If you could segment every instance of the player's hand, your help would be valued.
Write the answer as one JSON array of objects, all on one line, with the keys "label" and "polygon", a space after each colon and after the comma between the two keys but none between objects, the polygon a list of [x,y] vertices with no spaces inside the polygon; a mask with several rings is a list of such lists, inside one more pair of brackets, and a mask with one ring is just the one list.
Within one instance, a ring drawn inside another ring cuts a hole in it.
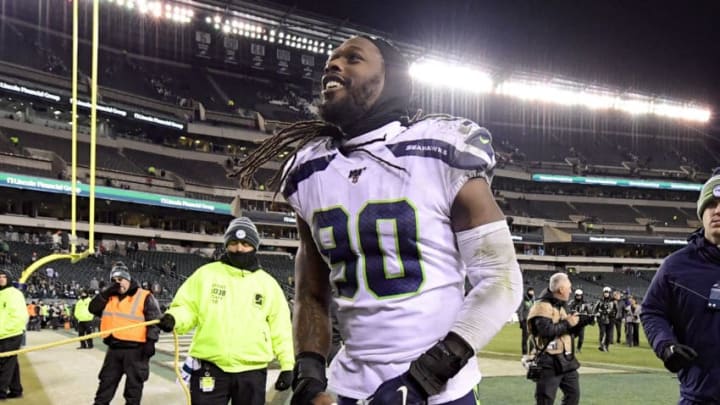
[{"label": "player's hand", "polygon": [[411,405],[427,405],[427,395],[412,377],[407,372],[382,383],[368,399],[369,405],[394,405],[398,404]]},{"label": "player's hand", "polygon": [[673,373],[676,373],[692,364],[698,355],[696,351],[689,346],[681,344],[673,344],[665,348],[663,355],[664,366]]},{"label": "player's hand", "polygon": [[572,315],[568,315],[565,319],[571,327],[573,327],[577,325],[580,319],[578,314],[570,314]]},{"label": "player's hand", "polygon": [[453,332],[449,332],[444,339],[433,346],[411,363],[408,373],[414,382],[419,386],[421,391],[425,394],[425,399],[429,396],[436,395],[443,390],[448,380],[455,376],[467,363],[475,354],[473,348],[460,336]]},{"label": "player's hand", "polygon": [[311,352],[302,352],[296,356],[296,361],[293,373],[293,379],[292,384],[293,392],[291,400],[291,405],[330,405],[333,403],[332,398],[324,392],[327,385],[327,380],[325,376],[325,360],[323,356],[317,353]]}]

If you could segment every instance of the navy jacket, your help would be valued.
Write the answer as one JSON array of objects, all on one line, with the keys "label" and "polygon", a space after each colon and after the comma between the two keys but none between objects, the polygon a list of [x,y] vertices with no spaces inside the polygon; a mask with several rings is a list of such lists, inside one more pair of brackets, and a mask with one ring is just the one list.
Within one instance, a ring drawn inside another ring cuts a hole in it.
[{"label": "navy jacket", "polygon": [[693,365],[680,371],[677,376],[681,384],[680,393],[682,397],[696,401],[720,403],[720,311],[709,309],[707,305],[710,292],[713,284],[720,282],[720,249],[704,238],[701,228],[690,236],[688,245],[672,254],[665,260],[653,279],[642,305],[640,317],[647,336],[656,354],[660,357],[667,346],[674,343],[680,343],[690,346],[698,353],[698,357]]}]

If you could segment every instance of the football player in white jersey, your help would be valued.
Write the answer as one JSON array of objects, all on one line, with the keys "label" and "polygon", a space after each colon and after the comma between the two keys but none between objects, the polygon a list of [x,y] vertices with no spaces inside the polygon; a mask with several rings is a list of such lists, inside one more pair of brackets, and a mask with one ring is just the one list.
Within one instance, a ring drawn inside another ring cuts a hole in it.
[{"label": "football player in white jersey", "polygon": [[[398,50],[384,40],[361,36],[349,39],[335,50],[325,66],[320,111],[323,120],[295,124],[266,141],[238,170],[243,185],[251,183],[254,170],[287,146],[300,144],[282,172],[282,193],[297,213],[300,245],[296,256],[294,330],[297,357],[293,386],[292,405],[324,405],[332,402],[325,390],[335,393],[339,404],[441,404],[468,405],[477,403],[475,388],[481,378],[475,354],[498,332],[517,307],[522,297],[522,279],[506,219],[494,200],[490,186],[495,160],[489,132],[468,120],[445,117],[407,118],[411,87],[407,61]],[[345,345],[331,362],[329,379],[325,372],[325,361],[330,345],[329,301],[333,300],[338,304],[338,322]],[[465,276],[473,288],[465,295]]]}]

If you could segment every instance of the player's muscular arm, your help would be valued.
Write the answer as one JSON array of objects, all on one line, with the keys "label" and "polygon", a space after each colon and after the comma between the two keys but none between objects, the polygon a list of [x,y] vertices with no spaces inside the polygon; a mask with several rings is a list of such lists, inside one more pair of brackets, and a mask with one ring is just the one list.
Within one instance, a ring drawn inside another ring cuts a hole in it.
[{"label": "player's muscular arm", "polygon": [[329,311],[330,293],[329,270],[316,248],[309,226],[298,215],[297,219],[300,241],[295,267],[295,298],[293,324],[293,329],[296,351],[296,362],[293,372],[294,376],[292,385],[293,391],[291,405],[330,405],[332,401],[324,391],[327,384],[325,373],[325,360],[330,346],[331,326]]},{"label": "player's muscular arm", "polygon": [[464,231],[478,226],[505,219],[504,215],[496,203],[489,186],[485,179],[480,178],[476,178],[468,181],[459,191],[453,203],[451,210],[451,224],[454,232]]},{"label": "player's muscular arm", "polygon": [[495,201],[488,183],[483,179],[478,178],[467,181],[457,195],[451,210],[451,225],[455,233],[460,256],[465,264],[468,278],[473,288],[467,295],[462,308],[451,331],[459,335],[476,350],[482,349],[501,328],[521,301],[522,295],[522,279],[511,235],[503,214]]},{"label": "player's muscular arm", "polygon": [[306,222],[297,217],[300,242],[295,263],[295,297],[293,325],[296,353],[309,352],[317,353],[325,357],[329,351],[331,331],[331,323],[329,315],[329,305],[331,297],[329,278],[329,269],[319,253],[313,240],[310,228]]},{"label": "player's muscular arm", "polygon": [[[459,250],[474,288],[466,297],[460,312],[453,315],[457,318],[451,329],[443,339],[411,363],[408,373],[387,381],[376,390],[375,398],[390,398],[399,387],[405,386],[406,392],[426,398],[441,392],[448,380],[455,376],[479,350],[496,334],[518,305],[522,294],[522,282],[510,234],[503,214],[495,202],[487,182],[480,178],[467,181],[457,195],[451,209],[451,225],[456,235]],[[380,403],[392,403],[388,400]]]}]

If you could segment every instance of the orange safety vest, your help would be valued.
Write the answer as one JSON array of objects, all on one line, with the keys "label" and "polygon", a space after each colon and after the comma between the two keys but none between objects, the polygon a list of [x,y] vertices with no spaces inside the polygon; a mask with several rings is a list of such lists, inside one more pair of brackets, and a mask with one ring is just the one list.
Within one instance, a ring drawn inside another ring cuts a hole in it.
[{"label": "orange safety vest", "polygon": [[37,316],[36,309],[36,305],[32,304],[28,304],[27,307],[28,314],[30,317],[34,317]]},{"label": "orange safety vest", "polygon": [[[133,296],[127,295],[124,300],[119,300],[119,296],[111,296],[102,314],[100,332],[120,327],[146,322],[144,314],[144,305],[149,292],[139,287]],[[146,327],[137,327],[111,333],[117,340],[137,342],[146,342]],[[105,338],[110,334],[103,334],[102,337]]]}]

